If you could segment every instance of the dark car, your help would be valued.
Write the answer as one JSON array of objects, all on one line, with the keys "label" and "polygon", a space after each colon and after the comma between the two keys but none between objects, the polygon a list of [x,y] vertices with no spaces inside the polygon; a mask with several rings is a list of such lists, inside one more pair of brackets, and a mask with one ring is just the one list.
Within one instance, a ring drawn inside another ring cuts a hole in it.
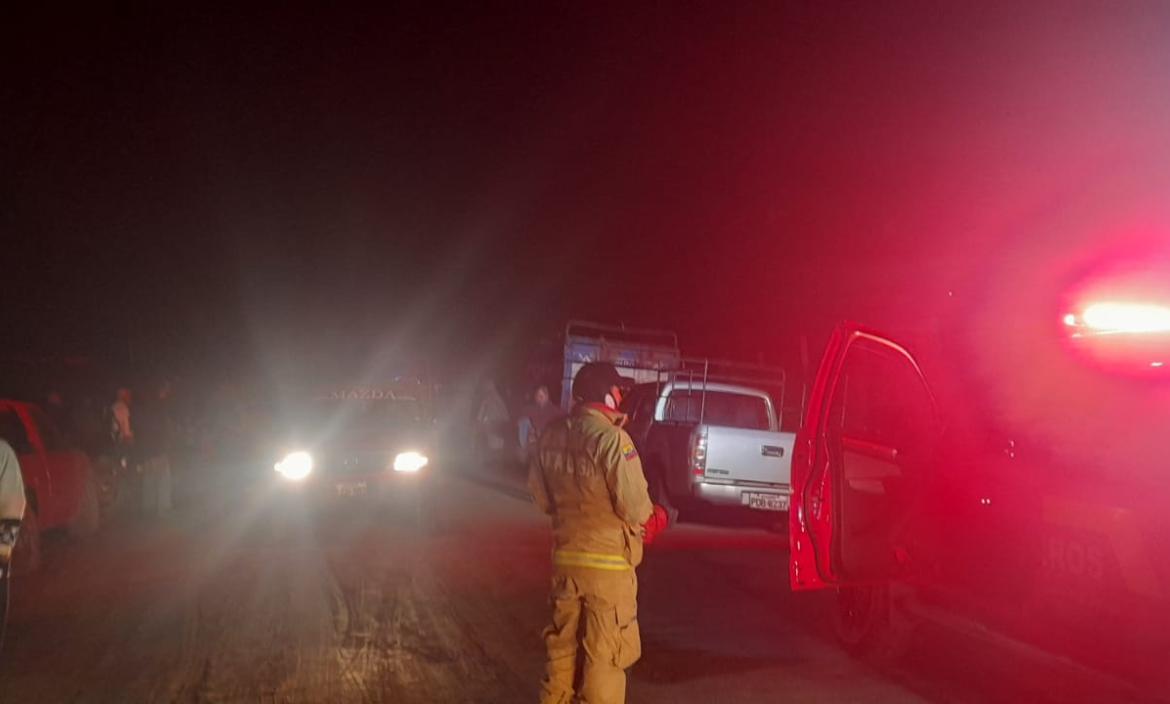
[{"label": "dark car", "polygon": [[305,402],[291,404],[276,415],[271,444],[272,480],[282,498],[313,502],[316,507],[377,503],[399,506],[403,510],[418,509],[423,486],[435,465],[435,427],[427,387],[420,382],[401,382],[380,386],[342,387],[315,393]]}]

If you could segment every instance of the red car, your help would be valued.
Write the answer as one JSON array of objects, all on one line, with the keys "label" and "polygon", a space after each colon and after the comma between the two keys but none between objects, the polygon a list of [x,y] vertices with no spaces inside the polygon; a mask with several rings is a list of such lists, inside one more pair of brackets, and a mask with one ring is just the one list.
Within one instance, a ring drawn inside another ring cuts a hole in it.
[{"label": "red car", "polygon": [[13,559],[17,571],[33,571],[40,563],[40,535],[45,530],[64,529],[77,536],[89,535],[96,531],[100,522],[100,510],[96,482],[89,459],[83,452],[68,447],[58,429],[40,408],[33,404],[9,400],[0,400],[0,437],[7,441],[17,453],[25,486],[28,505]]}]

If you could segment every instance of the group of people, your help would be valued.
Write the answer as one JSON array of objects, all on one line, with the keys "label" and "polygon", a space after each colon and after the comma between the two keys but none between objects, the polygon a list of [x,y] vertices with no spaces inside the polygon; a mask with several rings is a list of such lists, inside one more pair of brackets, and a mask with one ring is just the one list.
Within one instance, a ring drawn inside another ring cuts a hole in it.
[{"label": "group of people", "polygon": [[110,424],[109,429],[115,460],[131,479],[126,486],[138,486],[141,499],[140,507],[143,514],[158,516],[169,512],[173,505],[171,460],[177,439],[176,421],[172,405],[172,390],[169,382],[164,381],[154,388],[152,392],[136,399],[130,388],[119,388],[109,414]]},{"label": "group of people", "polygon": [[172,508],[171,460],[177,441],[175,414],[172,407],[172,388],[169,381],[163,381],[136,395],[129,387],[118,387],[109,405],[95,404],[88,396],[70,404],[61,392],[54,390],[47,393],[44,404],[46,412],[71,445],[111,466],[117,476],[118,491],[140,494],[140,509],[146,515],[163,515]]},{"label": "group of people", "polygon": [[489,381],[482,385],[476,407],[475,422],[478,450],[488,453],[500,453],[512,445],[508,436],[515,432],[516,448],[520,461],[526,462],[540,435],[549,423],[562,415],[560,408],[551,402],[549,388],[544,385],[537,386],[531,395],[530,400],[513,419],[506,404],[493,383]]}]

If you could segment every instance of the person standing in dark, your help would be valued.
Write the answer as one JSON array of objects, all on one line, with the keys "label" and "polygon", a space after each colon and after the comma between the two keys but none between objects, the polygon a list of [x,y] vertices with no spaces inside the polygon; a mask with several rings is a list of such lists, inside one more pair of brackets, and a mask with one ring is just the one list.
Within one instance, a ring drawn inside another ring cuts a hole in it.
[{"label": "person standing in dark", "polygon": [[651,502],[638,451],[624,428],[626,416],[619,411],[623,393],[634,381],[620,375],[612,363],[585,364],[573,379],[572,394],[577,403],[571,415],[548,423],[533,453],[528,484],[535,504],[550,518],[555,548],[552,555],[551,618],[543,633],[546,649],[546,667],[539,700],[542,704],[564,704],[575,701],[591,704],[625,704],[627,671],[641,656],[640,628],[637,618],[637,568],[642,561],[644,546],[668,525],[667,511]]},{"label": "person standing in dark", "polygon": [[125,455],[134,444],[134,434],[131,424],[131,417],[132,393],[129,388],[121,387],[116,391],[115,400],[109,409],[109,430],[111,438],[115,447],[121,450],[121,454]]},{"label": "person standing in dark", "polygon": [[533,394],[532,402],[525,406],[520,415],[518,426],[519,430],[519,444],[523,460],[526,461],[540,436],[548,425],[561,415],[561,410],[550,402],[550,394],[547,386],[541,385],[536,388]]},{"label": "person standing in dark", "polygon": [[135,407],[135,449],[141,474],[142,498],[142,511],[145,515],[162,516],[172,508],[172,482],[170,457],[174,438],[174,425],[170,383],[163,381],[153,394],[146,395]]},{"label": "person standing in dark", "polygon": [[135,451],[135,440],[134,433],[131,423],[133,396],[131,390],[126,387],[119,387],[115,394],[115,400],[106,411],[105,418],[108,424],[109,441],[109,447],[115,462],[122,470],[132,476],[136,476],[137,455]]}]

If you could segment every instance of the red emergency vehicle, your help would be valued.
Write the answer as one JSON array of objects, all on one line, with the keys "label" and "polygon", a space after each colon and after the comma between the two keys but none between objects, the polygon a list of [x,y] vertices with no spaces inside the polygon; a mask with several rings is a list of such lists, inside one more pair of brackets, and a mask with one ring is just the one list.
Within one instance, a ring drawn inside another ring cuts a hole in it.
[{"label": "red emergency vehicle", "polygon": [[850,322],[837,325],[819,363],[793,459],[790,574],[793,590],[835,589],[837,636],[849,650],[890,656],[902,651],[919,624],[941,625],[1034,657],[1081,667],[1117,681],[1139,698],[1170,696],[1170,559],[1170,286],[1170,261],[1164,244],[1170,222],[1162,197],[1156,206],[1124,221],[1062,220],[1083,230],[1100,227],[1097,241],[1072,233],[1002,257],[1003,266],[982,266],[967,288],[948,293],[949,306],[926,313],[926,304],[874,327]]}]

